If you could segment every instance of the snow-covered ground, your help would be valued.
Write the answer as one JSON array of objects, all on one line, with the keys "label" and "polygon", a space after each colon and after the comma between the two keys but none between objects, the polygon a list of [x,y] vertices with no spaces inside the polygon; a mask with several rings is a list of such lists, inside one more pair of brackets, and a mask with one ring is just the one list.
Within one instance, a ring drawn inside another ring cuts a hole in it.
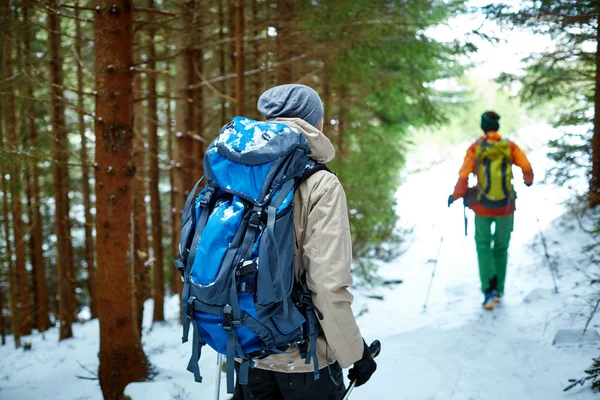
[{"label": "snow-covered ground", "polygon": [[[380,274],[387,279],[403,279],[402,285],[356,289],[355,312],[366,340],[381,339],[383,349],[378,359],[378,370],[368,384],[355,390],[352,399],[463,399],[467,400],[524,399],[592,399],[593,395],[588,388],[562,392],[569,378],[579,378],[598,351],[598,342],[564,331],[553,345],[556,333],[564,329],[582,330],[586,310],[580,297],[587,290],[577,286],[585,278],[574,266],[585,268],[585,256],[580,250],[589,240],[572,217],[566,216],[562,202],[572,194],[567,188],[538,184],[526,189],[515,174],[520,195],[510,256],[505,302],[492,312],[482,310],[473,233],[473,216],[469,213],[469,237],[464,236],[462,205],[457,203],[447,210],[445,201],[452,189],[461,160],[454,158],[427,171],[409,175],[398,191],[398,208],[402,227],[414,227],[409,247],[401,257],[389,263],[380,263]],[[75,338],[58,343],[56,329],[24,339],[33,343],[31,352],[15,351],[11,342],[0,348],[0,399],[102,399],[97,380],[82,379],[93,378],[98,366],[98,322],[74,325]],[[125,392],[133,399],[213,399],[217,367],[215,353],[208,349],[203,352],[201,367],[205,384],[195,384],[191,375],[185,371],[190,350],[189,344],[181,345],[176,298],[170,298],[166,308],[168,323],[151,326],[152,302],[146,304],[143,341],[145,351],[157,374],[150,382],[129,384]],[[558,261],[558,294],[553,293],[553,281],[541,246],[537,216],[554,259]],[[537,176],[543,176],[543,170],[552,166],[545,158],[545,148],[529,154]],[[427,309],[423,312],[423,305],[438,251],[439,257]],[[598,325],[596,318],[590,326],[593,333]],[[223,384],[221,398],[228,398]]]}]

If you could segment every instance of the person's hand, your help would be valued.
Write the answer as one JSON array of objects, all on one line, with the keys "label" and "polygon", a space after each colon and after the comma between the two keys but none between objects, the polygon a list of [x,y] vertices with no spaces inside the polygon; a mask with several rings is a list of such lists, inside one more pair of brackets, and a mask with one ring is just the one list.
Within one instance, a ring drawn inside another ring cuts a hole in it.
[{"label": "person's hand", "polygon": [[376,370],[377,365],[372,356],[366,343],[364,343],[364,349],[362,358],[358,361],[354,363],[353,367],[349,371],[348,378],[351,382],[356,381],[355,386],[357,387],[362,385],[367,382]]},{"label": "person's hand", "polygon": [[453,195],[449,195],[448,200],[448,207],[450,207],[453,203],[455,200]]}]

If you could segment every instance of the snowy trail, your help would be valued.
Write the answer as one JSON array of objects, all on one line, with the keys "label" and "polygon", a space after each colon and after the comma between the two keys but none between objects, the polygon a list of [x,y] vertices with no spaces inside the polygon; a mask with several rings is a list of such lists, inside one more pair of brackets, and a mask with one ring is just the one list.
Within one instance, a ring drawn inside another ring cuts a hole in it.
[{"label": "snowy trail", "polygon": [[[502,305],[491,312],[482,309],[474,239],[473,214],[469,213],[469,236],[465,238],[462,204],[456,203],[449,209],[445,208],[445,202],[457,178],[460,159],[442,163],[428,171],[409,176],[397,193],[399,214],[404,226],[414,226],[414,238],[408,251],[392,263],[382,265],[380,271],[386,279],[403,279],[404,283],[392,289],[378,289],[385,301],[358,298],[357,308],[370,310],[359,318],[361,330],[367,339],[382,338],[382,353],[378,360],[379,370],[368,387],[356,389],[354,399],[502,399],[590,399],[594,396],[587,390],[562,392],[569,378],[580,377],[597,350],[597,345],[566,344],[552,347],[552,341],[558,329],[582,329],[584,325],[576,300],[572,297],[577,280],[583,278],[567,264],[579,258],[581,246],[588,239],[576,227],[574,222],[559,218],[566,210],[559,204],[570,196],[570,189],[536,183],[531,189],[523,186],[521,173],[515,167],[515,181],[519,197],[514,232],[510,249],[505,298]],[[552,278],[542,251],[537,216],[553,251],[563,254],[559,275],[560,294],[554,294]],[[551,166],[546,157],[547,149],[543,148],[528,155],[539,180]],[[436,254],[442,235],[443,241],[427,310],[423,313],[423,306]]]},{"label": "snowy trail", "polygon": [[[380,263],[380,273],[387,279],[402,279],[404,283],[391,287],[357,288],[354,308],[363,334],[368,341],[378,338],[382,343],[382,352],[378,359],[378,370],[369,383],[353,392],[352,399],[479,400],[572,399],[583,400],[595,398],[587,388],[562,393],[568,378],[579,378],[597,352],[598,343],[552,343],[557,330],[566,328],[581,329],[584,325],[578,300],[573,297],[577,282],[583,278],[570,265],[586,258],[579,251],[587,239],[574,221],[561,217],[565,210],[559,203],[570,195],[568,188],[537,184],[530,188],[523,187],[520,174],[516,173],[516,187],[520,196],[511,246],[505,302],[493,312],[482,311],[473,232],[473,216],[469,215],[469,237],[464,236],[462,205],[457,202],[450,210],[444,205],[454,183],[461,160],[453,156],[451,160],[440,164],[427,171],[411,174],[397,192],[398,208],[402,227],[414,227],[410,248],[402,256],[390,263]],[[32,336],[33,350],[29,353],[15,350],[11,343],[0,348],[0,399],[102,399],[97,381],[79,379],[76,375],[90,377],[98,366],[98,322],[93,321],[73,327],[76,338],[58,343],[56,328],[47,333],[44,340],[40,335]],[[181,330],[177,322],[177,298],[170,298],[166,308],[168,323],[151,326],[152,302],[148,301],[145,313],[144,349],[157,373],[153,381],[128,385],[126,392],[133,400],[150,399],[213,399],[216,373],[215,352],[205,349],[200,363],[205,383],[198,385],[185,370],[191,346],[180,344]],[[559,294],[552,294],[553,283],[539,242],[536,215],[540,220],[554,256],[560,257]],[[544,148],[528,154],[539,179],[550,166]],[[423,304],[441,236],[444,237],[427,311],[423,313]],[[383,295],[383,300],[368,298],[371,294]],[[222,384],[221,399],[229,399]],[[598,323],[595,319],[592,323],[594,330]]]}]

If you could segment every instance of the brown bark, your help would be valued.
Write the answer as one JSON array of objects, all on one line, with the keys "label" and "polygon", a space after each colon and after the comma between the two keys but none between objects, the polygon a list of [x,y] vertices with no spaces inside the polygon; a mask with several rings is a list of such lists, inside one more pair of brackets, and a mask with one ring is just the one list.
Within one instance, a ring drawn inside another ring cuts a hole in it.
[{"label": "brown bark", "polygon": [[[162,238],[163,237],[161,204],[159,188],[160,178],[158,156],[159,151],[158,134],[158,127],[157,123],[158,119],[156,93],[157,80],[155,74],[147,74],[147,88],[149,97],[148,104],[148,135],[150,164],[149,177],[150,202],[152,225],[153,275],[153,292],[154,304],[153,321],[164,321],[164,279]],[[152,14],[149,15],[149,23],[147,53],[149,60],[147,67],[152,70],[156,68],[156,51],[154,42],[155,32],[153,25]],[[148,9],[154,9],[154,0],[148,0]]]},{"label": "brown bark", "polygon": [[128,383],[143,380],[147,377],[148,368],[137,325],[133,317],[133,278],[131,273],[134,256],[131,252],[131,238],[133,203],[133,181],[136,174],[135,165],[132,161],[133,129],[132,57],[133,49],[133,3],[128,0],[97,0],[94,26],[96,86],[96,111],[97,119],[95,123],[97,176],[96,182],[97,206],[96,223],[97,241],[96,245],[98,318],[100,323],[99,380],[104,398],[108,400],[122,399],[124,389]]},{"label": "brown bark", "polygon": [[[60,51],[61,42],[59,18],[55,12],[48,12],[49,41],[51,92],[52,108],[51,112],[52,138],[51,152],[55,164],[53,170],[53,183],[55,199],[55,221],[57,241],[56,247],[57,251],[57,274],[59,305],[59,313],[60,329],[59,340],[72,337],[72,327],[74,307],[73,294],[72,257],[70,230],[68,193],[68,173],[66,165],[68,161],[68,146],[65,122],[62,87],[62,65]],[[52,1],[49,5],[54,9],[57,1]]]},{"label": "brown bark", "polygon": [[[176,69],[176,113],[175,117],[176,123],[175,174],[175,206],[176,210],[175,221],[175,239],[178,244],[181,225],[181,217],[186,197],[194,183],[194,165],[196,161],[193,152],[189,150],[193,148],[193,139],[190,135],[194,130],[194,99],[189,87],[194,81],[194,52],[191,46],[194,44],[191,36],[181,36],[178,48],[183,50],[177,58]],[[181,21],[183,28],[186,32],[192,32],[192,16],[194,12],[194,2],[186,2],[181,7]]]},{"label": "brown bark", "polygon": [[[87,138],[85,132],[85,122],[83,113],[78,113],[78,124],[81,140],[81,148],[80,155],[82,166],[82,190],[85,221],[85,259],[88,278],[88,285],[89,305],[92,319],[97,318],[96,293],[96,288],[93,229],[94,222],[91,213],[91,194],[89,160],[87,145]],[[83,67],[80,62],[77,62],[77,89],[79,93],[78,100],[78,108],[84,110],[84,98],[83,94],[85,87],[83,80]],[[82,43],[81,24],[79,20],[76,21],[76,30],[75,51],[78,56],[78,60],[82,60]],[[75,8],[75,16],[79,16],[79,9]]]},{"label": "brown bark", "polygon": [[[277,0],[277,22],[276,51],[275,50],[277,63],[292,58],[294,54],[291,33],[293,32],[292,21],[294,10],[293,0]],[[277,85],[293,83],[293,63],[282,63],[277,68]]]},{"label": "brown bark", "polygon": [[[147,193],[145,175],[146,170],[144,130],[144,125],[143,106],[142,102],[137,102],[134,106],[134,124],[133,129],[134,133],[133,144],[133,164],[135,167],[136,173],[133,180],[133,238],[132,236],[134,260],[133,265],[134,316],[140,336],[142,332],[143,315],[144,303],[147,297],[147,281],[148,275],[146,271],[146,263],[148,259],[148,234],[147,217],[146,194]],[[142,91],[142,83],[140,75],[136,75],[134,79],[134,91],[136,98]]]},{"label": "brown bark", "polygon": [[[12,259],[13,255],[12,248],[12,244],[10,240],[9,203],[7,196],[8,190],[8,186],[4,175],[3,173],[0,181],[2,191],[4,195],[3,198],[2,210],[4,223],[5,249],[5,256],[7,261],[8,269],[9,293],[11,316],[11,327],[15,342],[15,347],[19,349],[20,345],[21,332],[20,325],[20,310],[18,306],[18,295],[16,273],[14,269],[14,265]],[[3,144],[2,132],[0,128],[0,144]]]},{"label": "brown bark", "polygon": [[[205,128],[204,125],[204,116],[205,112],[204,105],[204,88],[200,87],[194,91],[194,123],[195,133],[200,137],[204,137]],[[193,178],[198,179],[204,174],[203,159],[205,149],[204,142],[194,139],[193,147],[194,161],[194,174]],[[204,51],[200,48],[196,48],[194,52],[194,67],[196,71],[203,75],[204,73]],[[194,31],[193,43],[202,43],[203,39],[203,30],[200,28]],[[201,20],[196,22],[196,24],[202,24]],[[198,75],[195,79],[198,80]]]},{"label": "brown bark", "polygon": [[[261,74],[255,74],[253,77],[251,87],[250,104],[255,104],[262,93],[262,79]],[[252,33],[253,37],[258,37],[261,32],[261,28],[259,24],[259,9],[257,0],[252,0],[251,7],[251,13],[254,26]],[[261,50],[261,45],[260,41],[256,40],[252,42],[252,50],[254,62],[253,68],[258,69],[262,67],[262,63],[261,59],[262,55]],[[260,114],[256,109],[253,113],[256,118],[260,118]],[[249,107],[252,109],[255,107]]]},{"label": "brown bark", "polygon": [[[176,200],[176,195],[174,167],[175,165],[173,147],[174,134],[173,133],[171,100],[167,101],[166,113],[167,125],[167,150],[170,168],[169,169],[170,197],[171,246],[171,258],[176,258],[178,251],[177,231],[176,228],[178,217],[175,204]],[[169,285],[172,294],[178,293],[180,284],[179,274],[174,267],[171,267],[169,277],[170,275]],[[171,98],[171,75],[169,74],[166,79],[166,87],[167,95]],[[168,65],[166,69],[170,69]]]},{"label": "brown bark", "polygon": [[[236,55],[235,53],[236,49],[235,22],[236,16],[235,7],[237,0],[231,0],[227,2],[228,4],[228,10],[227,35],[229,39],[228,54],[229,52],[229,71],[234,75],[236,71]],[[235,114],[236,110],[234,107],[231,107],[231,112]],[[231,89],[235,90],[235,82],[233,88]],[[235,115],[230,115],[232,117]]]},{"label": "brown bark", "polygon": [[[36,325],[38,330],[42,332],[48,329],[50,325],[49,319],[48,300],[45,269],[46,271],[43,249],[43,223],[41,213],[41,204],[39,174],[39,169],[38,162],[34,160],[31,164],[31,192],[32,198],[30,223],[32,272],[32,280],[35,280],[35,291],[34,312],[36,316]],[[37,129],[35,121],[35,106],[33,85],[30,81],[27,86],[28,106],[28,119],[31,149],[35,149],[37,145]],[[28,76],[32,76],[31,48],[31,35],[28,20],[28,12],[33,3],[29,0],[26,6],[23,10],[25,40],[24,43],[26,72]]]},{"label": "brown bark", "polygon": [[236,0],[235,13],[236,21],[235,25],[236,35],[236,62],[235,66],[236,72],[236,115],[243,116],[245,111],[244,108],[245,99],[244,92],[244,0]]},{"label": "brown bark", "polygon": [[[0,174],[0,188],[3,194],[2,199],[2,208],[3,224],[5,243],[5,252],[4,256],[6,260],[8,273],[9,296],[11,316],[11,327],[15,342],[15,347],[19,349],[21,336],[20,325],[20,310],[18,306],[18,295],[16,273],[14,269],[12,245],[10,238],[10,204],[8,196],[9,192],[6,174]],[[8,18],[9,14],[8,9],[8,1],[4,0],[0,5],[0,14],[3,18],[2,19]],[[5,147],[2,119],[0,119],[0,146]],[[3,69],[6,73],[4,62],[4,52],[0,50],[0,65]],[[4,116],[4,103],[0,101],[0,115]],[[5,74],[2,78],[8,75]]]},{"label": "brown bark", "polygon": [[[31,163],[28,159],[23,168],[24,175],[23,177],[25,184],[26,209],[28,221],[25,229],[27,230],[29,239],[27,242],[29,249],[29,253],[31,264],[31,291],[33,304],[32,311],[32,328],[42,331],[38,326],[38,309],[36,305],[38,304],[38,280],[36,266],[36,258],[35,249],[36,245],[34,237],[34,230],[35,228],[33,224],[34,216],[34,205],[32,184],[31,167]],[[27,144],[24,140],[23,145],[26,149],[28,144]]]},{"label": "brown bark", "polygon": [[[219,34],[219,39],[221,43],[219,47],[219,71],[221,76],[224,76],[226,73],[226,58],[225,43],[221,41],[225,38],[225,28],[224,11],[223,0],[218,0],[218,12]],[[227,123],[227,102],[225,98],[221,98],[221,120],[220,125],[223,126]],[[227,93],[227,82],[224,80],[220,86],[221,93]]]},{"label": "brown bark", "polygon": [[[10,187],[14,236],[15,253],[16,257],[15,261],[18,295],[18,306],[20,310],[20,331],[22,335],[31,334],[33,323],[31,311],[31,300],[28,274],[25,266],[26,260],[26,246],[23,223],[23,211],[21,197],[22,187],[20,158],[13,161],[8,169],[11,177]],[[5,82],[7,96],[5,96],[7,108],[7,146],[10,151],[17,153],[19,149],[17,130],[16,107],[13,81]],[[13,39],[10,34],[4,39],[4,50],[5,72],[8,77],[13,76]],[[7,3],[5,9],[9,8]]]},{"label": "brown bark", "polygon": [[[591,209],[599,205],[600,205],[600,23],[598,21],[596,31],[597,50],[596,53],[596,72],[595,81],[594,104],[594,121],[593,134],[591,144],[591,154],[592,166],[589,187],[589,198],[588,202]],[[597,2],[597,11],[600,15],[600,2]]]}]

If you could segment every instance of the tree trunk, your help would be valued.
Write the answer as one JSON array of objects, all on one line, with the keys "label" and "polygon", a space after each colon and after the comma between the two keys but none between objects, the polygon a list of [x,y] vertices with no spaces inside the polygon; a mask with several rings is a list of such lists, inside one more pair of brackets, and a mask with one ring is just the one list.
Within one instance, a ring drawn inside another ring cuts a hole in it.
[{"label": "tree trunk", "polygon": [[244,107],[245,100],[244,91],[244,0],[236,0],[236,10],[235,14],[236,18],[235,28],[236,32],[236,62],[235,66],[236,70],[236,112],[238,116],[243,116],[245,112]]},{"label": "tree trunk", "polygon": [[[163,237],[161,205],[159,188],[160,178],[158,158],[159,151],[158,134],[158,127],[157,123],[158,119],[157,108],[156,90],[157,82],[155,74],[147,74],[147,90],[149,98],[148,103],[148,133],[150,164],[149,179],[150,202],[152,225],[153,275],[153,290],[154,306],[153,321],[164,321],[164,279],[162,238]],[[149,20],[147,54],[149,61],[147,65],[148,69],[152,70],[156,69],[156,52],[154,40],[155,34],[155,30],[153,25],[152,14],[149,14]],[[154,0],[148,0],[148,9],[154,9]]]},{"label": "tree trunk", "polygon": [[[36,318],[37,329],[42,332],[48,329],[50,325],[49,321],[48,300],[46,281],[46,270],[43,249],[43,223],[41,213],[40,187],[39,176],[39,167],[37,161],[33,160],[31,163],[31,173],[32,177],[31,182],[32,198],[31,221],[31,245],[32,277],[35,281],[35,298],[34,307]],[[28,108],[28,118],[31,149],[36,149],[37,145],[37,129],[35,121],[35,105],[33,84],[30,81],[27,86]],[[28,76],[32,77],[31,46],[31,37],[28,13],[30,8],[32,7],[31,0],[29,0],[23,10],[25,41],[24,39],[25,60],[26,72]]]},{"label": "tree trunk", "polygon": [[[193,36],[182,36],[177,48],[182,50],[176,61],[176,127],[175,182],[176,191],[175,196],[175,204],[176,212],[175,221],[176,243],[179,243],[179,238],[181,227],[181,217],[186,197],[194,185],[194,154],[189,150],[193,148],[193,139],[191,134],[194,130],[194,105],[193,93],[189,90],[189,86],[194,83],[194,52],[191,46],[193,42]],[[194,2],[186,2],[181,7],[181,22],[185,32],[192,32],[192,17],[195,11]]]},{"label": "tree trunk", "polygon": [[[59,313],[60,329],[59,340],[72,337],[73,308],[73,302],[71,254],[68,190],[68,174],[66,165],[68,160],[68,149],[63,102],[62,83],[62,64],[60,56],[61,37],[58,16],[55,12],[49,11],[48,16],[50,67],[52,114],[51,118],[52,132],[52,158],[55,162],[53,170],[53,183],[55,198],[55,219],[57,242],[56,246],[57,256],[56,260],[59,304]],[[55,9],[57,5],[55,0],[49,4],[50,9]]]},{"label": "tree trunk", "polygon": [[[33,323],[31,312],[31,291],[29,285],[29,277],[25,266],[26,260],[26,245],[22,219],[23,213],[21,198],[22,184],[20,159],[15,159],[10,168],[6,168],[10,171],[11,181],[10,185],[14,236],[16,263],[16,269],[18,288],[18,306],[20,309],[20,330],[22,335],[27,335],[31,333]],[[13,81],[5,82],[6,92],[5,100],[7,105],[7,140],[8,148],[16,154],[19,150],[17,131],[16,109],[14,88]],[[5,39],[4,46],[5,71],[7,76],[12,77],[14,72],[12,56],[13,40],[9,34]]]},{"label": "tree trunk", "polygon": [[[19,349],[20,345],[21,332],[20,323],[20,309],[18,306],[18,295],[16,274],[14,269],[14,265],[12,259],[13,255],[12,248],[12,244],[10,240],[9,203],[7,196],[8,189],[5,175],[2,174],[0,182],[2,186],[1,188],[4,195],[3,198],[2,210],[4,223],[5,249],[5,255],[8,267],[9,293],[11,316],[11,327],[15,342],[15,347]],[[4,145],[2,131],[0,128],[0,145]]]},{"label": "tree trunk", "polygon": [[[2,192],[2,212],[3,222],[2,226],[4,230],[5,248],[4,257],[7,262],[9,295],[11,318],[11,327],[15,342],[15,348],[20,348],[20,314],[18,305],[18,296],[16,274],[14,270],[12,246],[10,238],[10,204],[8,196],[9,192],[7,183],[6,174],[0,174],[0,188]],[[9,13],[8,0],[4,0],[0,5],[0,15],[5,25],[10,18]],[[8,76],[6,73],[4,52],[4,43],[0,43],[3,45],[0,51],[0,65],[5,73],[0,78],[4,78]],[[5,147],[3,125],[0,119],[0,146]],[[0,101],[0,115],[4,116],[4,103]],[[6,34],[4,38],[9,37]]]},{"label": "tree trunk", "polygon": [[[225,44],[222,42],[225,37],[225,26],[223,0],[218,0],[218,11],[219,33],[219,39],[221,43],[219,47],[219,70],[220,76],[224,76],[226,73],[226,55]],[[227,101],[223,96],[221,99],[221,105],[220,109],[221,113],[221,120],[220,125],[223,126],[227,123]],[[226,80],[223,80],[220,89],[222,93],[227,93],[227,85]]]},{"label": "tree trunk", "polygon": [[[177,229],[177,222],[179,218],[176,207],[176,201],[175,172],[175,166],[173,146],[174,137],[172,123],[172,112],[171,101],[168,99],[166,108],[167,130],[167,151],[169,159],[169,165],[170,199],[171,244],[171,259],[177,257],[178,250]],[[172,294],[180,292],[180,275],[172,265],[170,272],[170,289]],[[166,78],[166,96],[170,99],[172,95],[171,84],[171,73]],[[170,66],[167,61],[166,70],[170,71]]]},{"label": "tree trunk", "polygon": [[[276,61],[281,62],[290,59],[294,54],[291,34],[292,30],[291,26],[293,14],[293,0],[277,0],[277,22],[276,51]],[[293,81],[293,67],[292,63],[286,62],[277,67],[277,85],[292,83]]]},{"label": "tree trunk", "polygon": [[[144,303],[148,293],[147,282],[146,263],[148,259],[148,235],[146,197],[146,189],[145,170],[146,170],[144,130],[144,116],[143,103],[139,101],[134,104],[134,119],[133,158],[133,162],[136,172],[133,182],[133,230],[133,248],[134,260],[133,264],[134,318],[137,324],[138,332],[141,336],[142,331]],[[142,86],[141,75],[137,74],[134,79],[135,98],[142,98]]]},{"label": "tree trunk", "polygon": [[[204,116],[205,112],[204,105],[204,90],[202,86],[194,91],[194,123],[195,133],[201,138],[203,138],[205,129],[204,124]],[[194,138],[193,150],[194,158],[194,168],[193,179],[199,179],[204,174],[203,161],[205,146],[203,141]],[[204,50],[196,48],[194,56],[194,66],[203,76],[204,72]],[[194,31],[195,35],[193,41],[195,43],[203,43],[203,32],[202,28],[199,28]],[[201,25],[204,21],[196,19],[196,24]]]},{"label": "tree trunk", "polygon": [[[230,63],[229,68],[229,73],[236,73],[236,64],[237,66],[235,50],[236,52],[236,30],[235,26],[236,14],[236,4],[237,0],[231,0],[227,2],[228,4],[228,23],[227,30],[229,42],[228,50]],[[231,113],[230,118],[234,117],[236,112],[237,112],[237,108],[232,106],[231,109]],[[235,90],[235,83],[231,86],[233,86],[232,91]]]},{"label": "tree trunk", "polygon": [[[81,140],[81,147],[80,156],[82,167],[82,190],[85,221],[85,259],[88,278],[89,305],[92,319],[97,318],[96,293],[96,280],[95,275],[93,226],[94,222],[91,213],[91,193],[89,159],[87,145],[87,139],[85,131],[85,122],[83,113],[79,111],[78,118],[78,123]],[[83,67],[80,62],[77,62],[77,88],[79,92],[78,99],[78,108],[84,111],[84,98],[83,94],[85,87],[83,79]],[[82,44],[81,21],[75,20],[76,28],[75,51],[78,56],[78,60],[82,60]],[[79,9],[75,8],[75,16],[79,17]]]},{"label": "tree trunk", "polygon": [[128,0],[97,0],[94,27],[96,86],[96,122],[95,126],[97,171],[96,176],[97,211],[96,220],[97,243],[96,247],[98,316],[100,324],[99,379],[104,398],[108,400],[122,399],[124,389],[128,383],[147,379],[148,366],[141,343],[138,327],[133,318],[133,292],[132,265],[135,255],[131,254],[130,237],[133,208],[133,181],[136,174],[136,165],[132,162],[133,132],[132,58],[133,48],[133,4]]},{"label": "tree trunk", "polygon": [[[255,74],[252,79],[250,99],[250,104],[255,104],[262,93],[262,74]],[[261,30],[259,17],[258,0],[252,0],[251,8],[251,12],[254,29],[252,31],[252,35],[255,37],[259,37]],[[261,56],[261,48],[259,40],[254,40],[252,46],[253,57],[254,63],[253,68],[258,69],[262,67]],[[260,113],[255,109],[252,114],[258,119],[260,118]],[[252,110],[254,107],[251,107]]]},{"label": "tree trunk", "polygon": [[[37,329],[40,333],[43,330],[38,327],[38,309],[36,306],[38,303],[38,280],[36,266],[36,260],[35,249],[36,245],[34,237],[34,230],[36,229],[33,224],[34,216],[34,205],[32,184],[31,167],[32,162],[30,160],[26,160],[23,170],[24,174],[23,178],[25,183],[26,210],[28,220],[25,228],[28,233],[28,239],[27,243],[29,248],[29,253],[31,264],[31,286],[32,304],[33,304],[31,317],[32,321],[32,328]],[[27,149],[28,144],[24,139],[23,144],[23,148]]]}]

